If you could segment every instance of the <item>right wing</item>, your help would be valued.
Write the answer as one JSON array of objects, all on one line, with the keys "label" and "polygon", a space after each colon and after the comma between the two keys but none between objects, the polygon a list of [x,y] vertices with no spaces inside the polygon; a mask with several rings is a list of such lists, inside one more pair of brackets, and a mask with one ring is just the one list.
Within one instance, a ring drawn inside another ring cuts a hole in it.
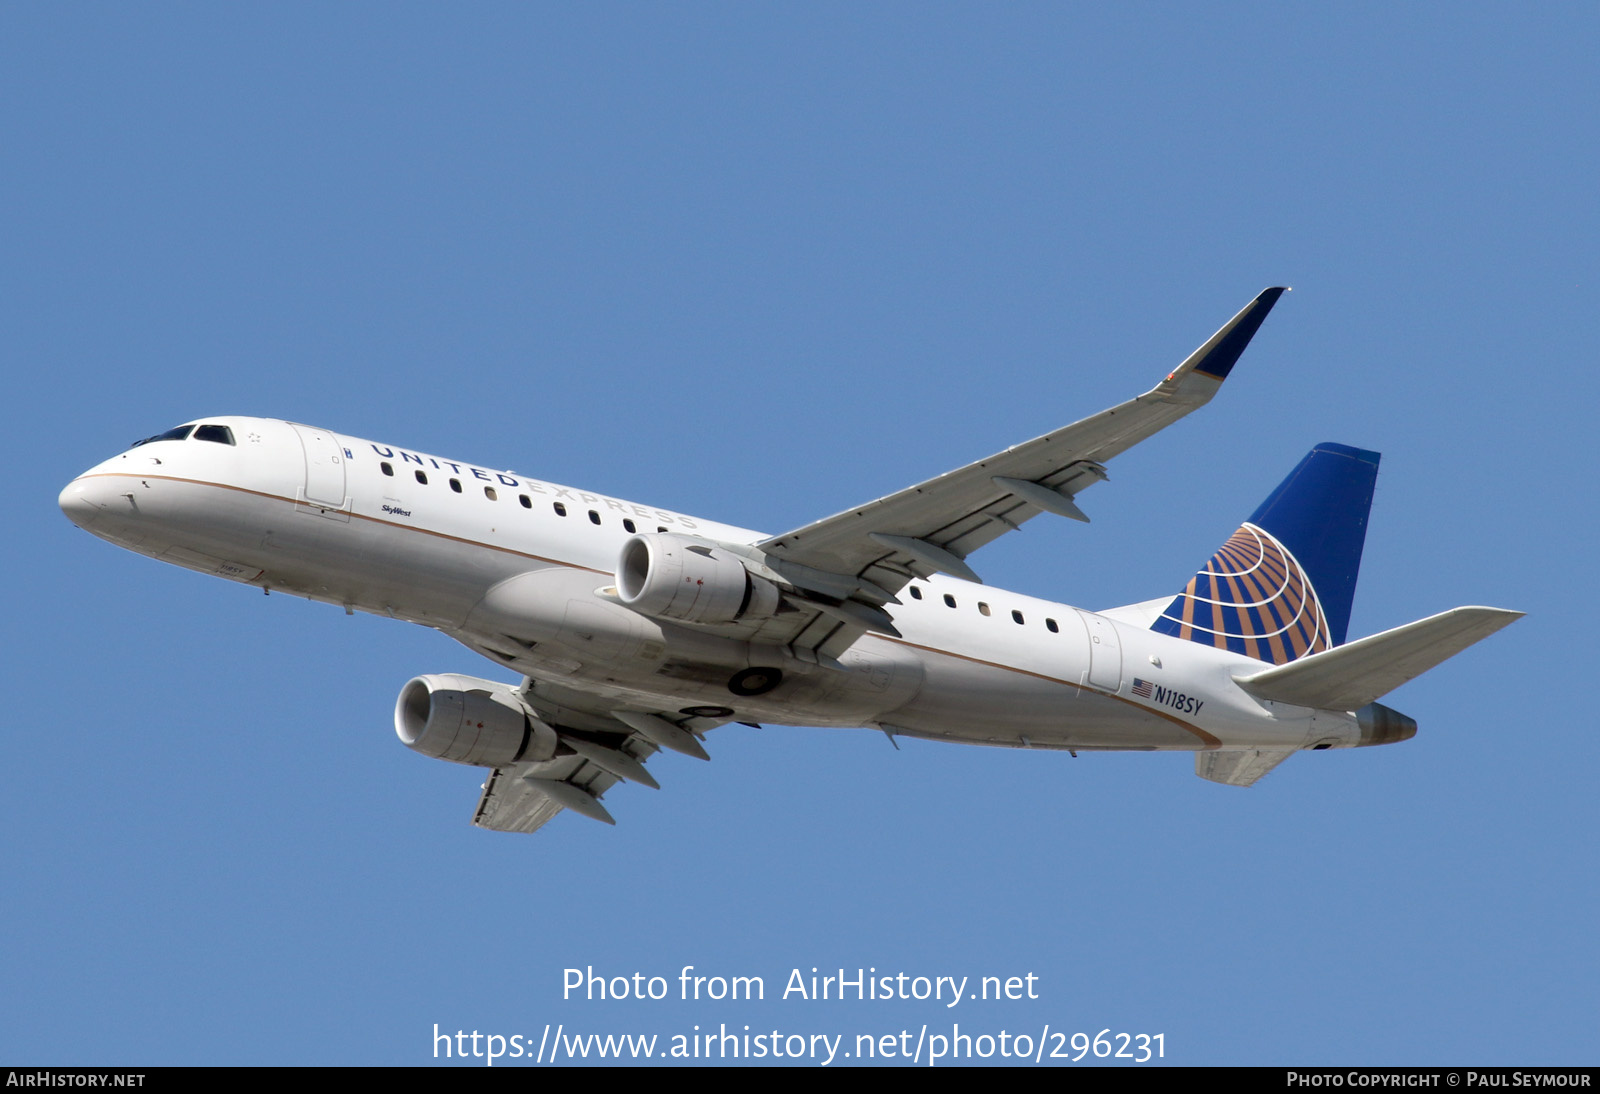
[{"label": "right wing", "polygon": [[922,483],[756,544],[766,563],[804,591],[809,577],[819,605],[800,617],[785,619],[757,638],[836,657],[868,629],[893,632],[884,608],[910,580],[942,572],[973,581],[982,581],[965,561],[972,552],[1044,511],[1087,521],[1072,497],[1105,476],[1104,463],[1210,401],[1284,290],[1281,286],[1265,289],[1152,390],[1103,412]]}]

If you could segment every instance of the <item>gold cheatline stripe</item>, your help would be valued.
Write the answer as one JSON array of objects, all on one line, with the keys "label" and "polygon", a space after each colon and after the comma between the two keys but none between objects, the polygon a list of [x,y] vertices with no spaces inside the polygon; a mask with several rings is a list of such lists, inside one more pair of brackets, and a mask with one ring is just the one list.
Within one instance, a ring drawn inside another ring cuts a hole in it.
[{"label": "gold cheatline stripe", "polygon": [[1094,685],[1060,678],[930,646],[877,634],[880,639],[966,661],[1084,690],[1130,705],[1145,713],[1155,715],[1175,724],[1194,735],[1207,745],[1207,750],[1221,748],[1221,740],[1202,729],[1164,712],[1147,707],[1140,703]]},{"label": "gold cheatline stripe", "polygon": [[137,475],[119,472],[80,477],[122,477],[134,479],[155,479],[228,490],[282,502],[298,508],[302,504],[324,509],[329,512],[339,512],[356,519],[521,557],[598,574],[605,574],[609,572],[590,567],[455,535],[354,512],[320,506],[310,501],[303,502],[280,495],[238,486],[179,477],[158,475]]}]

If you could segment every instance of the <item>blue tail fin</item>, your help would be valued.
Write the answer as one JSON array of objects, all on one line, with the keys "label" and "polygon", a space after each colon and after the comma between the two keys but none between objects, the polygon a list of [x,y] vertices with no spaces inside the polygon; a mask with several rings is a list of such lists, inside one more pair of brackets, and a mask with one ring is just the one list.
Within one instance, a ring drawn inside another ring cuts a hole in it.
[{"label": "blue tail fin", "polygon": [[1333,443],[1318,444],[1182,590],[1151,629],[1280,665],[1345,642],[1380,454]]}]

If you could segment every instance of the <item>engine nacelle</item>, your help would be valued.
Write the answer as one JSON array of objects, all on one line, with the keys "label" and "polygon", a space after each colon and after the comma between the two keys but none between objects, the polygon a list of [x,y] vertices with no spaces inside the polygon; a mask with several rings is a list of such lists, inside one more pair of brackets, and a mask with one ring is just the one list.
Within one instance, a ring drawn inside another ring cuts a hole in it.
[{"label": "engine nacelle", "polygon": [[698,624],[720,624],[768,619],[779,609],[779,590],[772,582],[750,573],[735,554],[723,547],[669,534],[636,534],[624,543],[616,572],[618,599],[627,607],[646,616]]},{"label": "engine nacelle", "polygon": [[516,762],[551,759],[556,749],[558,735],[548,726],[528,716],[517,697],[514,686],[455,674],[419,676],[408,682],[401,691],[395,707],[395,730],[404,745],[432,757],[475,766],[498,767]]}]

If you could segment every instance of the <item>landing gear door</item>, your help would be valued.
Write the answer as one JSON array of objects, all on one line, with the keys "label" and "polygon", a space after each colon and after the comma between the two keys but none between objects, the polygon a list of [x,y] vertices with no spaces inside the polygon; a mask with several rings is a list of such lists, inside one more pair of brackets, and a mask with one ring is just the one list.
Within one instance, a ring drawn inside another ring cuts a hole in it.
[{"label": "landing gear door", "polygon": [[1089,682],[1092,686],[1114,693],[1120,689],[1122,673],[1122,655],[1119,638],[1115,625],[1103,617],[1089,612],[1077,611],[1088,631],[1091,656]]},{"label": "landing gear door", "polygon": [[290,423],[302,445],[305,461],[305,483],[300,501],[308,508],[331,516],[346,510],[346,469],[343,449],[334,435],[326,430]]}]

